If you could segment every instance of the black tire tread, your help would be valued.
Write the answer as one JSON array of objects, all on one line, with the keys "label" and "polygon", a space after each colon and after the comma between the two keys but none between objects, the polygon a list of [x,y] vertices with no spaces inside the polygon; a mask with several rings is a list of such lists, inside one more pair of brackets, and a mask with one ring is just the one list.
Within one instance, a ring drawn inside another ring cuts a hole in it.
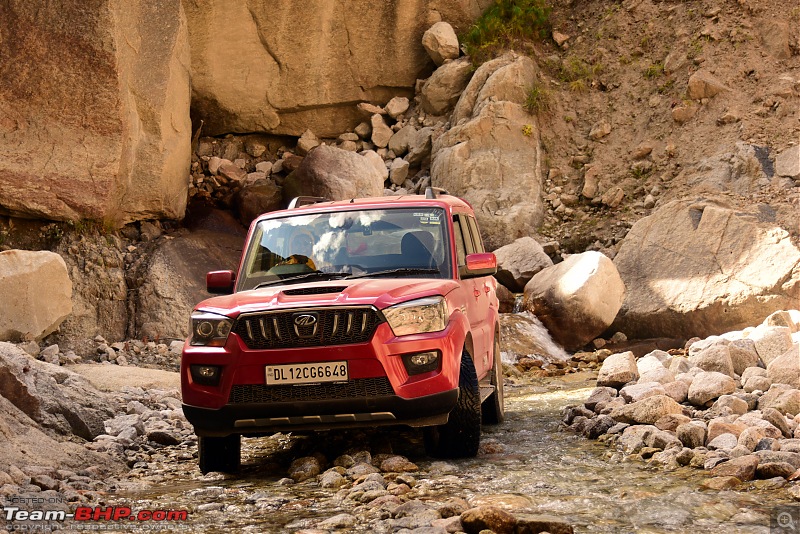
[{"label": "black tire tread", "polygon": [[425,428],[425,442],[426,452],[433,457],[444,458],[454,458],[473,457],[477,455],[480,442],[481,424],[481,409],[479,385],[474,365],[469,355],[465,350],[462,355],[459,383],[459,396],[456,407],[451,411],[448,422],[443,425]]},{"label": "black tire tread", "polygon": [[234,473],[238,471],[241,461],[241,437],[237,434],[224,437],[214,437],[198,436],[198,460],[200,471],[204,474],[211,472]]},{"label": "black tire tread", "polygon": [[483,403],[481,407],[482,415],[482,423],[486,425],[495,425],[503,423],[505,419],[504,399],[503,390],[503,379],[502,364],[499,352],[499,341],[496,337],[493,346],[493,362],[491,382],[496,388],[495,392],[490,395]]}]

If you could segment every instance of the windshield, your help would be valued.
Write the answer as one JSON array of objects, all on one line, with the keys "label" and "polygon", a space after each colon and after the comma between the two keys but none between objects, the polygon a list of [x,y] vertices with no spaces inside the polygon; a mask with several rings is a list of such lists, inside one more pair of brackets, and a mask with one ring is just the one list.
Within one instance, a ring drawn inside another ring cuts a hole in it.
[{"label": "windshield", "polygon": [[297,276],[318,272],[320,279],[351,276],[367,277],[391,270],[398,276],[411,276],[433,278],[449,278],[451,273],[450,248],[446,230],[447,218],[444,209],[426,207],[365,210],[301,215],[265,220],[257,224],[246,254],[238,289],[245,290],[283,280],[287,282],[315,280],[316,276]]}]

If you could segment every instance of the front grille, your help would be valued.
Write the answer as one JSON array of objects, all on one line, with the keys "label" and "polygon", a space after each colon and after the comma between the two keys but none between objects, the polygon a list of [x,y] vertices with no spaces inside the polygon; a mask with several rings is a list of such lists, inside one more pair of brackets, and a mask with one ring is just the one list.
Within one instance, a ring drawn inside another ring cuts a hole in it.
[{"label": "front grille", "polygon": [[328,294],[333,293],[340,293],[345,290],[347,286],[328,286],[326,287],[311,287],[283,290],[283,293],[290,296],[303,295]]},{"label": "front grille", "polygon": [[274,349],[336,345],[366,342],[370,340],[376,328],[382,321],[377,311],[370,307],[351,307],[285,311],[243,315],[238,318],[232,330],[241,337],[249,349]]},{"label": "front grille", "polygon": [[344,383],[329,383],[313,385],[294,386],[290,385],[270,386],[260,384],[250,385],[234,385],[230,392],[229,403],[236,404],[307,401],[318,401],[336,399],[362,398],[379,396],[394,395],[394,392],[389,381],[385,376],[376,378],[357,379]]}]

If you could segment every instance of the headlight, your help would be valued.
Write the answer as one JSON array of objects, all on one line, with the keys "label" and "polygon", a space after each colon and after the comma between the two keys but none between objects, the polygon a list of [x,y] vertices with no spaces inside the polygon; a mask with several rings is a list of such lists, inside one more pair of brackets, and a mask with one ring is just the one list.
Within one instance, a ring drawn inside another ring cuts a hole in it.
[{"label": "headlight", "polygon": [[396,336],[430,332],[437,332],[445,329],[449,319],[447,305],[444,298],[440,296],[428,297],[406,302],[384,309],[383,313]]},{"label": "headlight", "polygon": [[224,316],[205,312],[194,312],[191,317],[191,334],[190,345],[195,346],[213,346],[217,347],[224,346],[232,327],[232,320]]}]

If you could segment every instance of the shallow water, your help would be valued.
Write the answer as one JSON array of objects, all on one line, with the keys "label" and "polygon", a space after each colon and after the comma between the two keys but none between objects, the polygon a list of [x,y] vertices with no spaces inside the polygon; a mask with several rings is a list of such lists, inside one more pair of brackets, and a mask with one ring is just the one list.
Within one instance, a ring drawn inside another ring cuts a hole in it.
[{"label": "shallow water", "polygon": [[[684,468],[672,472],[653,468],[640,461],[610,461],[613,449],[563,430],[560,425],[561,408],[584,401],[591,390],[589,382],[506,388],[507,422],[484,430],[484,452],[474,459],[438,462],[423,455],[418,433],[386,430],[368,434],[371,442],[390,442],[394,452],[406,455],[420,467],[411,497],[441,502],[453,497],[462,497],[474,504],[494,504],[515,513],[527,512],[552,514],[570,522],[577,532],[714,533],[722,532],[768,533],[770,512],[774,507],[792,503],[785,489],[760,490],[756,484],[746,485],[739,491],[700,491],[699,486],[707,476],[700,470]],[[291,459],[304,455],[330,437],[328,433],[308,440],[280,436],[244,440],[242,475],[234,477],[217,475],[201,476],[193,459],[172,460],[151,469],[147,475],[117,496],[136,509],[189,509],[191,531],[219,532],[237,530],[256,532],[285,532],[314,527],[319,521],[341,513],[354,513],[361,522],[345,531],[372,531],[376,517],[354,509],[360,505],[336,495],[336,490],[321,489],[315,481],[289,485],[279,484]]]}]

